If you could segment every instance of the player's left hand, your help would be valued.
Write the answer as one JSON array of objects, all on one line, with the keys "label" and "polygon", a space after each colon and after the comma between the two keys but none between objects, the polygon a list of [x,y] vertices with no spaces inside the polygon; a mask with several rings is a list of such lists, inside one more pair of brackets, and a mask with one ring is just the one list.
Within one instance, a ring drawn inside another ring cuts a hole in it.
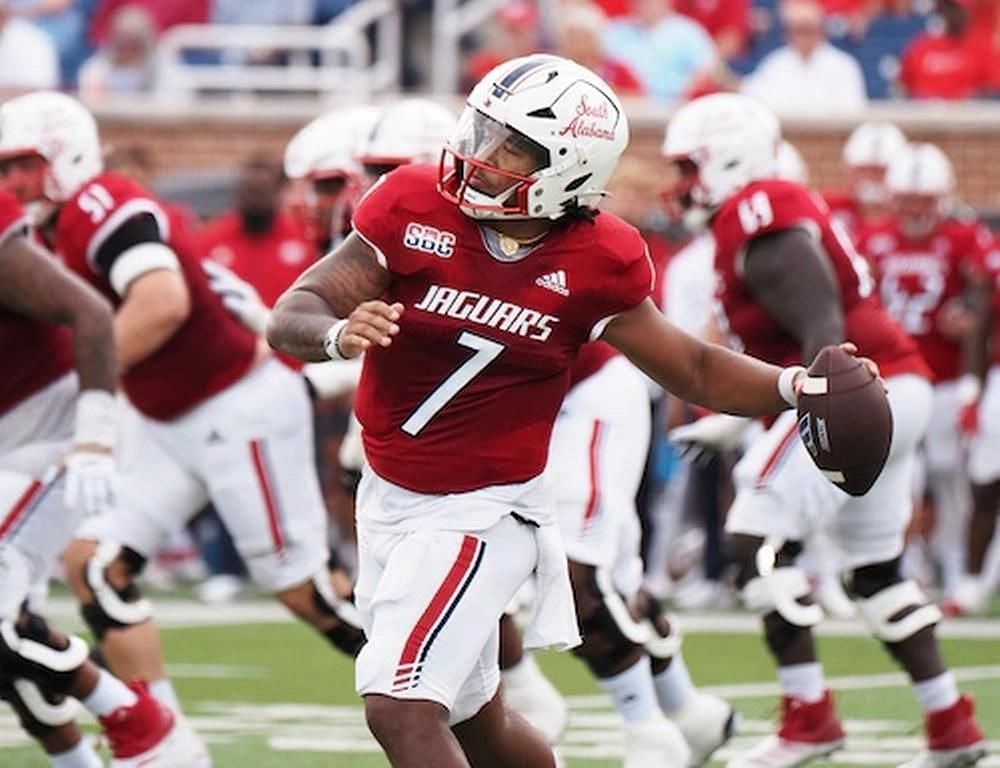
[{"label": "player's left hand", "polygon": [[263,303],[255,287],[221,264],[210,260],[203,260],[202,267],[208,278],[209,286],[213,292],[219,295],[224,306],[239,322],[258,336],[263,335],[270,315],[270,309]]},{"label": "player's left hand", "polygon": [[398,321],[403,314],[404,306],[400,303],[389,304],[380,300],[365,301],[352,311],[338,337],[337,345],[341,354],[344,358],[356,357],[372,347],[388,347],[392,342],[393,337],[400,332]]},{"label": "player's left hand", "polygon": [[117,482],[116,466],[111,450],[97,445],[82,445],[75,447],[64,460],[66,474],[64,496],[64,501],[69,508],[78,509],[88,516],[100,514],[108,510],[114,501]]}]

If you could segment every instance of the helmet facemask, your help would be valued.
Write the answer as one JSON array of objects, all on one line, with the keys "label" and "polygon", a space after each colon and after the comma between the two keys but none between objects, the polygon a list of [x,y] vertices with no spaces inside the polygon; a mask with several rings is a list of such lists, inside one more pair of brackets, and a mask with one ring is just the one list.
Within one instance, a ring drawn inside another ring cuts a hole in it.
[{"label": "helmet facemask", "polygon": [[475,109],[467,108],[463,114],[454,137],[442,154],[440,171],[441,189],[446,199],[458,205],[465,214],[476,218],[529,219],[529,192],[539,172],[549,167],[551,161],[548,150],[533,140]]}]

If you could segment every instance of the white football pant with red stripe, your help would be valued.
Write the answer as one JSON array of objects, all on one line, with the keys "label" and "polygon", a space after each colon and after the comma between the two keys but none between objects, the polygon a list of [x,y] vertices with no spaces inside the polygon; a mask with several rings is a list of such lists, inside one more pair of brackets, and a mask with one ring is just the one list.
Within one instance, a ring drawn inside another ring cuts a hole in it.
[{"label": "white football pant with red stripe", "polygon": [[796,412],[791,410],[782,414],[767,432],[754,441],[734,470],[737,495],[729,511],[726,524],[727,532],[779,538],[788,541],[805,541],[816,529],[826,529],[838,553],[840,570],[892,560],[902,552],[904,533],[912,512],[911,486],[916,451],[927,427],[932,405],[932,387],[926,380],[911,374],[888,378],[888,395],[893,417],[893,439],[887,463],[872,489],[863,497],[851,497],[824,477],[813,462],[798,435]]},{"label": "white football pant with red stripe", "polygon": [[327,557],[327,518],[315,467],[312,411],[303,379],[273,358],[191,411],[170,422],[154,421],[127,405],[122,413],[122,433],[118,448],[120,482],[116,508],[105,515],[85,521],[78,534],[81,538],[115,541],[149,558],[171,534],[181,528],[210,501],[228,530],[254,581],[265,590],[277,593],[307,581],[324,568]]}]

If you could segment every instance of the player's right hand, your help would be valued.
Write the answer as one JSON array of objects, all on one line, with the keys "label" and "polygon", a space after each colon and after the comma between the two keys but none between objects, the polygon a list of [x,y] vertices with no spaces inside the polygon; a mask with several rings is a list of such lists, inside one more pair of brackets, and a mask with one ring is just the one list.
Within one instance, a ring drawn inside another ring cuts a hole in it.
[{"label": "player's right hand", "polygon": [[348,358],[356,357],[372,347],[387,347],[392,343],[392,339],[400,330],[398,322],[404,311],[404,306],[400,303],[389,304],[380,300],[365,301],[352,311],[345,326],[338,336],[337,343],[338,348],[343,357]]},{"label": "player's right hand", "polygon": [[242,325],[260,337],[263,334],[270,316],[270,309],[263,303],[255,287],[221,264],[210,260],[204,260],[201,265],[207,277],[210,289],[220,297],[223,305]]}]

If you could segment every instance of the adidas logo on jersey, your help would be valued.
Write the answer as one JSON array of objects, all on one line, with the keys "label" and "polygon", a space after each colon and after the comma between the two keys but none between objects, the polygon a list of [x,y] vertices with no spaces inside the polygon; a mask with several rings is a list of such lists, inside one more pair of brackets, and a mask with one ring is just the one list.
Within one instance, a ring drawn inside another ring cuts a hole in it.
[{"label": "adidas logo on jersey", "polygon": [[541,276],[536,279],[535,284],[541,287],[552,291],[563,296],[568,296],[569,292],[567,284],[565,271],[561,269]]}]

